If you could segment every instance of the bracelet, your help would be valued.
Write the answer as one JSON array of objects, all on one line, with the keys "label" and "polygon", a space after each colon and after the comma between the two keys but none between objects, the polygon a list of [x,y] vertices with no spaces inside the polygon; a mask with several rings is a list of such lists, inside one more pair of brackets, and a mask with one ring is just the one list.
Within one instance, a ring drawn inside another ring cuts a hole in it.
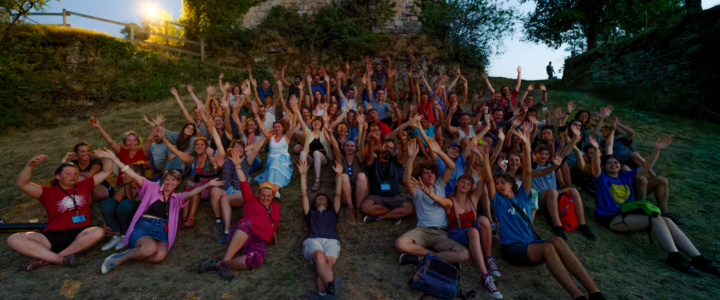
[{"label": "bracelet", "polygon": [[125,172],[129,167],[129,165],[126,165],[125,167],[121,169],[121,172]]}]

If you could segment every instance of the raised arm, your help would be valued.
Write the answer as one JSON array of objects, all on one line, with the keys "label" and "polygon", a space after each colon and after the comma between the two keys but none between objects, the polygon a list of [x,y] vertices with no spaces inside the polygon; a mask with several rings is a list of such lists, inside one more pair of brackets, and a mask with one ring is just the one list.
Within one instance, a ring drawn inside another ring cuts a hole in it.
[{"label": "raised arm", "polygon": [[[358,123],[358,144],[359,148],[356,152],[361,162],[365,161],[365,143],[366,131],[363,127],[367,125],[364,122],[364,116],[361,117],[359,114],[356,119]],[[360,122],[362,119],[362,123]]]},{"label": "raised arm", "polygon": [[430,150],[441,158],[444,163],[446,167],[441,177],[442,181],[447,184],[456,166],[453,160],[443,152],[441,148],[434,139],[428,139],[427,143]]},{"label": "raised arm", "polygon": [[121,150],[121,148],[112,138],[102,127],[97,119],[93,117],[93,118],[90,119],[90,124],[98,130],[101,135],[107,142],[114,152],[119,153]]},{"label": "raised arm", "polygon": [[498,136],[498,141],[496,144],[492,154],[489,161],[492,162],[496,161],[499,155],[502,150],[504,141],[506,137],[503,131],[503,128],[499,128],[497,136]]},{"label": "raised arm", "polygon": [[523,143],[523,169],[522,180],[524,189],[526,194],[530,194],[532,173],[531,154],[531,147],[529,138],[523,134],[518,130],[512,132],[519,136]]},{"label": "raised arm", "polygon": [[32,169],[47,159],[49,157],[46,155],[37,155],[31,159],[28,163],[19,174],[15,184],[20,188],[20,190],[24,193],[33,198],[37,199],[41,197],[42,193],[42,187],[39,185],[31,182],[32,174]]},{"label": "raised arm", "polygon": [[463,81],[464,87],[462,100],[460,102],[460,106],[461,108],[465,106],[466,103],[468,98],[468,86],[467,79],[462,75],[461,74],[460,79]]},{"label": "raised arm", "polygon": [[185,117],[188,122],[193,122],[193,118],[191,114],[188,112],[179,96],[175,87],[172,87],[170,90],[171,94],[173,94]]},{"label": "raised arm", "polygon": [[636,133],[633,129],[626,125],[622,123],[615,117],[614,121],[617,121],[617,127],[618,127],[625,131],[627,134],[626,136],[627,140],[631,141],[636,134]]},{"label": "raised arm", "polygon": [[162,138],[164,144],[181,160],[186,164],[190,164],[193,160],[193,156],[189,154],[182,151],[181,151],[166,138],[164,133],[164,129],[160,129],[159,133]]},{"label": "raised arm", "polygon": [[[139,188],[143,186],[143,177],[135,172],[130,168],[119,160],[116,156],[106,152],[100,149],[95,149],[95,154],[99,156],[103,156],[107,158],[117,165],[120,170],[126,175],[131,178],[132,181],[136,183]],[[105,168],[105,163],[104,166]]]},{"label": "raised arm", "polygon": [[419,146],[414,139],[410,141],[406,143],[408,143],[408,156],[404,166],[405,169],[403,175],[403,182],[409,194],[412,195],[415,193],[415,189],[416,187],[411,180],[412,178],[413,169],[414,161],[416,156],[419,151]]},{"label": "raised arm", "polygon": [[297,114],[293,117],[295,118],[291,118],[289,123],[290,125],[287,130],[284,137],[285,137],[287,143],[288,142],[289,143],[293,136],[296,130],[294,128],[296,127],[297,121],[298,119],[302,121],[302,117],[298,114]]},{"label": "raised arm", "polygon": [[211,181],[200,187],[196,188],[191,191],[186,193],[185,195],[185,199],[189,199],[194,196],[198,195],[205,189],[209,187],[217,187],[221,186],[225,183],[224,182],[217,178],[211,180]]},{"label": "raised arm", "polygon": [[335,165],[332,167],[335,172],[335,193],[333,203],[333,208],[336,214],[339,213],[341,206],[342,202],[341,198],[342,186],[342,177],[343,165],[340,160],[336,160]]},{"label": "raised arm", "polygon": [[94,184],[98,185],[105,181],[110,174],[112,173],[113,169],[112,167],[113,163],[112,158],[115,157],[115,154],[108,150],[97,149],[94,152],[97,156],[102,158],[103,164],[102,170],[93,176]]},{"label": "raised arm", "polygon": [[281,71],[280,80],[281,78],[282,83],[289,87],[291,86],[289,82],[286,80],[285,71],[287,67],[287,64],[286,64],[282,66]]},{"label": "raised arm", "polygon": [[658,158],[660,151],[665,148],[671,143],[672,139],[670,136],[665,136],[657,141],[649,158],[645,160],[645,165],[638,167],[637,174],[636,178],[647,172],[651,171]]},{"label": "raised arm", "polygon": [[303,211],[304,215],[307,215],[310,209],[309,199],[307,195],[307,171],[309,167],[306,160],[300,160],[297,165],[300,175],[300,191]]},{"label": "raised arm", "polygon": [[514,88],[515,91],[519,91],[521,86],[521,76],[522,68],[523,67],[519,66],[517,68],[517,73],[518,73],[515,87]]},{"label": "raised arm", "polygon": [[613,106],[609,106],[604,108],[602,107],[600,108],[599,119],[597,123],[595,128],[590,132],[588,138],[594,138],[599,134],[604,123],[604,121],[611,113],[613,109]]},{"label": "raised arm", "polygon": [[[590,144],[596,148],[594,152],[596,153],[594,155],[590,157],[591,161],[591,173],[593,177],[598,178],[599,178],[602,172],[601,165],[601,152],[597,143],[594,139],[589,141]],[[582,160],[582,157],[578,157],[578,161]]]},{"label": "raised arm", "polygon": [[488,74],[483,72],[482,74],[481,72],[481,77],[484,79],[485,83],[489,90],[491,94],[492,94],[496,92],[489,80],[488,75]]}]

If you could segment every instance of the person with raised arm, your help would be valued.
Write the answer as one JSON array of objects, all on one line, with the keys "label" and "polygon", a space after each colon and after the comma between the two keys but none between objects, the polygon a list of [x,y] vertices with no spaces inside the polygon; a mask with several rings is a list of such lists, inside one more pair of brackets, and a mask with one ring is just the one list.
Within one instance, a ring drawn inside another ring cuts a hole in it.
[{"label": "person with raised arm", "polygon": [[258,183],[269,182],[274,185],[274,191],[277,192],[276,197],[280,197],[279,190],[289,184],[292,176],[293,169],[288,150],[289,143],[295,132],[296,119],[301,117],[297,112],[291,122],[290,126],[286,131],[282,123],[277,121],[273,124],[273,128],[269,129],[264,132],[265,136],[269,141],[270,149],[265,166],[265,171],[254,178]]},{"label": "person with raised arm", "polygon": [[[92,151],[89,144],[86,142],[80,142],[75,145],[72,152],[68,152],[61,162],[62,163],[70,162],[76,165],[79,170],[79,181],[93,176],[101,171],[103,164],[101,159],[92,156]],[[92,201],[101,201],[107,199],[113,190],[111,185],[106,180],[94,188],[92,194]]]},{"label": "person with raised arm", "polygon": [[[491,255],[492,235],[490,221],[485,215],[480,215],[476,210],[484,190],[484,185],[478,185],[474,192],[472,188],[474,181],[471,175],[465,174],[460,177],[453,192],[446,197],[441,197],[428,187],[425,182],[429,174],[423,169],[419,180],[409,176],[404,176],[410,181],[406,183],[409,191],[414,188],[414,193],[421,191],[430,199],[443,208],[447,218],[447,223],[450,229],[448,237],[463,246],[469,248],[470,255],[481,274],[481,281],[484,291],[493,298],[501,300],[502,296],[494,284],[493,276],[499,277],[500,273],[497,269],[497,263]],[[409,161],[415,156],[418,151],[416,142],[412,141],[408,149]],[[488,158],[484,145],[479,152],[476,145],[471,145],[476,153],[487,163]],[[417,257],[401,256],[401,263],[417,262]],[[446,189],[437,189],[442,194]],[[415,203],[416,207],[422,204]]]},{"label": "person with raised arm", "polygon": [[[240,184],[242,196],[244,200],[243,217],[230,231],[228,248],[223,256],[219,255],[213,256],[198,267],[198,273],[211,270],[218,270],[220,277],[226,280],[231,280],[235,277],[231,269],[240,270],[253,269],[258,267],[265,261],[265,251],[269,243],[273,241],[277,244],[277,232],[280,219],[280,204],[272,201],[276,193],[275,184],[271,182],[264,182],[259,186],[258,195],[254,195],[241,168],[235,168]],[[238,153],[231,153],[230,158],[235,166],[241,166],[245,158],[241,158]],[[277,122],[275,126],[281,126]],[[236,257],[237,253],[241,255]]]},{"label": "person with raised arm", "polygon": [[330,196],[324,193],[319,193],[315,195],[312,205],[307,194],[307,171],[309,167],[307,161],[301,159],[297,166],[301,176],[300,181],[300,189],[302,202],[303,214],[309,232],[303,242],[303,254],[306,259],[314,263],[317,271],[316,281],[318,296],[332,295],[338,297],[342,297],[342,279],[333,275],[333,267],[339,256],[341,248],[339,236],[337,232],[337,221],[341,204],[342,175],[343,167],[341,161],[336,161],[333,167],[335,174],[335,191],[334,200],[330,204]]},{"label": "person with raised arm", "polygon": [[302,133],[305,137],[304,147],[302,152],[300,154],[300,160],[304,161],[307,160],[314,165],[315,175],[315,182],[312,187],[312,191],[315,192],[320,189],[320,173],[321,167],[327,165],[329,161],[333,161],[333,157],[332,148],[328,141],[331,137],[328,136],[328,131],[325,130],[327,124],[325,118],[316,115],[312,120],[309,128],[302,119],[299,120]]},{"label": "person with raised arm", "polygon": [[[112,171],[112,163],[106,158],[103,162],[103,167],[101,171],[90,177],[79,181],[79,167],[72,163],[62,163],[55,171],[51,186],[41,186],[32,182],[33,168],[48,159],[48,155],[37,155],[31,159],[18,176],[16,184],[23,193],[40,201],[47,213],[48,218],[46,228],[41,232],[26,232],[16,233],[7,238],[8,246],[23,256],[33,259],[23,267],[26,272],[51,264],[73,267],[77,265],[75,254],[90,248],[102,240],[105,230],[91,224],[92,220],[90,206],[92,202],[91,196],[93,189],[104,181]],[[106,150],[96,150],[94,155],[103,158],[113,154]]]},{"label": "person with raised arm", "polygon": [[[154,158],[160,154],[161,159],[163,154],[165,155],[165,162],[162,171],[173,170],[173,169],[183,173],[185,168],[184,162],[169,150],[166,145],[162,142],[162,138],[158,135],[160,127],[165,120],[162,115],[158,115],[150,121],[144,115],[144,120],[154,128],[151,131],[151,137],[156,143],[159,139],[159,143],[163,146],[154,145],[150,145],[151,149],[149,158],[154,164],[155,162]],[[186,153],[194,153],[194,143],[197,136],[197,128],[194,122],[190,122],[185,124],[179,132],[164,129],[163,133],[170,143],[176,146],[176,148]],[[162,152],[166,153],[155,153],[155,151]],[[147,142],[145,146],[149,146]]]},{"label": "person with raised arm", "polygon": [[[150,147],[146,147],[141,149],[137,148],[142,142],[137,134],[133,131],[128,131],[123,134],[122,138],[122,142],[125,147],[120,147],[102,127],[96,118],[92,117],[90,120],[90,124],[97,129],[108,144],[122,162],[128,164],[139,162],[147,162],[148,158]],[[116,186],[121,186],[124,182],[122,176],[122,170],[118,174],[118,178],[116,182]]]},{"label": "person with raised arm", "polygon": [[[493,177],[490,163],[483,163],[484,182],[479,181],[478,185],[486,184],[493,209],[500,225],[501,242],[502,246],[501,251],[503,259],[516,266],[533,266],[544,262],[552,275],[569,294],[574,299],[580,299],[601,300],[605,299],[583,266],[562,238],[556,236],[545,240],[540,238],[536,233],[532,224],[533,220],[529,215],[531,211],[531,184],[532,174],[530,140],[521,130],[516,130],[509,133],[518,136],[523,144],[523,164],[522,183],[519,187],[515,182],[515,178],[504,172],[497,173]],[[582,292],[574,283],[571,274],[590,294],[586,299]]]},{"label": "person with raised arm", "polygon": [[[653,168],[661,151],[669,146],[672,140],[671,136],[665,136],[655,143],[652,153],[644,165],[629,171],[622,171],[622,163],[613,153],[612,139],[608,140],[606,147],[606,154],[601,157],[600,151],[596,150],[591,158],[591,170],[597,194],[596,200],[595,219],[603,226],[617,232],[650,232],[661,247],[668,255],[665,263],[681,272],[695,276],[700,277],[698,270],[711,274],[720,276],[720,272],[717,267],[713,265],[711,260],[704,258],[683,231],[669,218],[661,216],[654,216],[630,214],[623,216],[621,207],[628,202],[643,200],[637,198],[632,182]],[[691,257],[690,264],[683,259],[679,252],[684,252]],[[599,146],[594,140],[590,140],[590,145],[599,150]]]},{"label": "person with raised arm", "polygon": [[[413,174],[413,165],[419,149],[415,140],[411,140],[408,144],[408,158],[405,164],[405,169],[403,177],[403,182],[408,192],[412,197],[418,222],[415,228],[405,233],[395,240],[395,247],[402,253],[399,260],[400,264],[406,264],[417,263],[421,257],[428,253],[438,256],[450,263],[462,263],[470,258],[468,250],[448,237],[448,222],[445,209],[428,196],[432,187],[432,193],[444,197],[445,187],[455,166],[447,156],[442,154],[443,159],[447,161],[449,167],[440,177],[438,167],[432,162],[423,162]],[[440,154],[441,150],[433,140],[429,140],[428,143],[433,151]],[[420,184],[416,184],[410,179],[414,176],[420,178]]]},{"label": "person with raised arm", "polygon": [[[172,87],[170,91],[174,96],[184,115],[188,123],[192,123],[195,124],[197,136],[209,137],[207,127],[201,116],[202,113],[198,106],[193,106],[193,115],[191,116],[188,112],[179,96],[175,87]],[[190,94],[193,90],[192,86],[188,84],[187,89]]]},{"label": "person with raised arm", "polygon": [[165,172],[162,178],[162,185],[151,181],[136,173],[111,153],[107,152],[100,154],[110,159],[121,169],[127,172],[127,176],[137,185],[138,192],[142,200],[127,231],[124,242],[131,247],[131,249],[108,256],[104,261],[101,267],[101,273],[105,274],[130,261],[144,261],[152,263],[159,263],[164,261],[175,240],[177,229],[180,208],[186,205],[191,197],[197,195],[209,187],[219,186],[224,183],[216,179],[207,183],[188,192],[180,193],[175,193],[175,189],[180,184],[181,174],[174,170]]},{"label": "person with raised arm", "polygon": [[[502,86],[500,90],[501,95],[500,102],[504,105],[506,105],[510,108],[514,108],[516,105],[516,97],[519,92],[521,85],[521,77],[522,67],[518,65],[517,70],[518,74],[515,87],[511,91],[509,86]],[[488,78],[488,74],[486,73],[481,74],[487,86],[491,93],[495,93],[496,90],[493,87]]]},{"label": "person with raised arm", "polygon": [[[342,148],[339,147],[340,140],[333,138],[330,142],[333,147],[333,151],[336,158],[341,161],[343,167],[342,176],[342,182],[340,196],[347,207],[346,214],[346,219],[349,224],[353,225],[362,220],[362,213],[360,209],[361,204],[367,196],[369,192],[368,178],[364,166],[364,145],[365,131],[362,130],[358,139],[350,138],[343,140]],[[358,116],[360,122],[364,124],[364,116]]]}]

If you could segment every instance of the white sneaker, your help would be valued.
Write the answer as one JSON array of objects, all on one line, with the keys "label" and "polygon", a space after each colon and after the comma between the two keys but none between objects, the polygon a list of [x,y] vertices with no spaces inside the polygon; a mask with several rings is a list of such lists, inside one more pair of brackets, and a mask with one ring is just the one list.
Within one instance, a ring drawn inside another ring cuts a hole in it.
[{"label": "white sneaker", "polygon": [[115,250],[120,250],[126,247],[127,245],[124,244],[125,235],[122,235],[120,238],[120,242],[115,245]]},{"label": "white sneaker", "polygon": [[102,252],[103,251],[106,251],[110,249],[115,247],[117,244],[122,242],[122,239],[119,237],[121,236],[113,236],[110,241],[101,247]]}]

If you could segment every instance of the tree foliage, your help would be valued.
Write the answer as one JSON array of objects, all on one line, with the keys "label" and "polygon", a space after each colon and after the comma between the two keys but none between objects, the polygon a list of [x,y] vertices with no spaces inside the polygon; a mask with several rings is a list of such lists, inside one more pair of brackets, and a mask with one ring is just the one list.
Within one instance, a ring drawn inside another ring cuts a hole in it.
[{"label": "tree foliage", "polygon": [[[524,30],[527,40],[538,43],[543,43],[554,48],[558,48],[564,43],[577,43],[578,39],[583,39],[588,49],[592,49],[611,37],[621,37],[639,33],[647,27],[656,25],[681,14],[685,11],[685,7],[687,0],[671,0],[653,1],[631,0],[535,0],[536,8],[524,18]],[[521,0],[525,2],[530,0]]]},{"label": "tree foliage", "polygon": [[482,68],[487,65],[488,57],[499,49],[505,36],[513,33],[513,20],[516,13],[514,8],[503,8],[498,5],[498,1],[484,0],[449,0],[445,1],[421,0],[421,20],[423,24],[423,32],[431,38],[442,40],[446,61],[454,61],[468,66]]},{"label": "tree foliage", "polygon": [[186,37],[192,39],[196,39],[201,37],[207,40],[212,40],[227,34],[228,31],[232,30],[245,13],[253,6],[262,0],[183,0],[183,16],[177,21],[186,25]]}]

